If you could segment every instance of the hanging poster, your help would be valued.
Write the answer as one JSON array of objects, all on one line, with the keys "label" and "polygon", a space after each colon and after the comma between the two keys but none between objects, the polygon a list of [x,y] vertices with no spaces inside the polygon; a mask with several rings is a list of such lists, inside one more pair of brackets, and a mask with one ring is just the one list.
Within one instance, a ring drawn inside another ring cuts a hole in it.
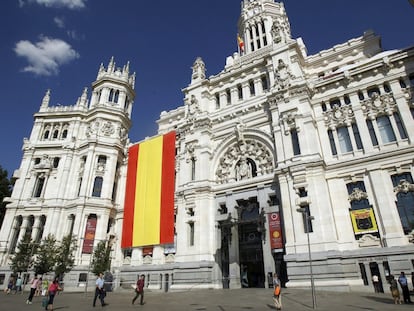
[{"label": "hanging poster", "polygon": [[84,254],[91,254],[93,250],[93,247],[95,235],[97,221],[97,217],[89,217],[86,225],[84,238],[82,252]]},{"label": "hanging poster", "polygon": [[278,249],[282,250],[283,248],[283,243],[282,232],[280,216],[279,212],[268,213],[269,228],[270,240],[270,245],[272,250]]},{"label": "hanging poster", "polygon": [[372,206],[371,208],[360,209],[356,210],[351,210],[350,213],[352,223],[355,235],[356,234],[357,235],[361,234],[374,233],[378,232],[378,229],[374,213]]}]

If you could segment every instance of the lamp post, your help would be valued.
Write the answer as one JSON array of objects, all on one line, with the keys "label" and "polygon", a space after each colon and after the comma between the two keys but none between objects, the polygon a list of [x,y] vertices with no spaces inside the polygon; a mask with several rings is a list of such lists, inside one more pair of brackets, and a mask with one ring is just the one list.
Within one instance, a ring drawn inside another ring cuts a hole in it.
[{"label": "lamp post", "polygon": [[313,220],[315,218],[312,216],[310,216],[306,208],[302,207],[297,209],[297,212],[301,213],[304,217],[306,225],[307,236],[308,252],[309,259],[310,275],[311,285],[312,297],[313,309],[317,309],[315,290],[314,279],[313,275],[312,262],[311,251],[310,244],[309,225],[309,221]]}]

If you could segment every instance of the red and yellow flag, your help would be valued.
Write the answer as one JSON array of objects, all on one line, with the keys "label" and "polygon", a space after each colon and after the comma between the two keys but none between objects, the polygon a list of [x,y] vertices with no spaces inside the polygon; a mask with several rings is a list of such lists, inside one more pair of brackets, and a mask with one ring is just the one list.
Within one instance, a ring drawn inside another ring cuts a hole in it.
[{"label": "red and yellow flag", "polygon": [[175,181],[175,131],[163,135],[155,137],[130,147],[129,153],[124,210],[123,226],[121,248],[127,248],[150,245],[169,244],[174,242],[174,203]]},{"label": "red and yellow flag", "polygon": [[240,50],[242,53],[244,50],[244,42],[242,38],[241,38],[239,34],[237,34],[237,39]]}]

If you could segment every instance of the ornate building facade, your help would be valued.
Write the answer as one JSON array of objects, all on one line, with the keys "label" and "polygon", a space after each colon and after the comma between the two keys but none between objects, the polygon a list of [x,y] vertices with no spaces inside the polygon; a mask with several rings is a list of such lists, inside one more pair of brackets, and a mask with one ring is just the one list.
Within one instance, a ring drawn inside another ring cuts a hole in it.
[{"label": "ornate building facade", "polygon": [[[401,50],[383,51],[379,36],[371,32],[310,56],[301,38],[292,38],[287,14],[282,3],[271,0],[243,0],[239,22],[239,51],[228,57],[224,70],[207,78],[205,64],[199,56],[193,64],[190,84],[184,90],[184,105],[160,114],[158,135],[176,130],[175,244],[121,250],[119,240],[122,226],[128,138],[134,86],[127,67],[115,69],[112,60],[107,69],[101,67],[88,105],[86,91],[75,106],[68,108],[49,107],[47,94],[37,115],[31,137],[24,143],[22,165],[15,175],[17,181],[0,235],[0,257],[4,272],[12,249],[30,227],[34,240],[51,232],[60,237],[70,231],[82,238],[88,223],[96,224],[95,246],[100,239],[112,243],[112,269],[117,287],[134,282],[138,273],[147,273],[148,287],[155,289],[267,287],[269,274],[277,271],[288,287],[305,287],[310,285],[311,263],[316,287],[372,290],[371,276],[377,274],[384,285],[388,276],[404,270],[408,276],[414,269],[414,249],[412,232],[414,228],[413,142],[414,138],[414,47]],[[65,283],[80,286],[80,275],[86,272],[91,255],[84,252],[80,238],[76,268],[66,276]]]}]

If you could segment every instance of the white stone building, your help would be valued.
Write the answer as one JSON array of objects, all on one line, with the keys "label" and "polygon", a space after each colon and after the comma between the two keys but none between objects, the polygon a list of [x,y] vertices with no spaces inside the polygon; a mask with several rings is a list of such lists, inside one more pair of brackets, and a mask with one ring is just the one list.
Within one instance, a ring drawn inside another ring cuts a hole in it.
[{"label": "white stone building", "polygon": [[[272,0],[243,0],[239,22],[240,50],[227,58],[224,70],[207,78],[204,61],[197,57],[192,68],[191,82],[184,90],[184,105],[160,114],[158,135],[176,129],[176,245],[120,250],[120,242],[127,156],[126,151],[134,84],[127,68],[115,70],[112,60],[107,69],[101,68],[93,85],[90,103],[85,92],[74,107],[48,107],[48,93],[35,120],[32,135],[24,144],[24,154],[21,166],[15,175],[17,181],[0,235],[0,262],[4,272],[12,248],[30,226],[33,238],[52,232],[60,238],[70,230],[83,238],[87,221],[94,216],[97,220],[95,245],[101,240],[113,242],[112,269],[118,286],[135,281],[137,274],[146,273],[149,288],[166,290],[199,287],[266,287],[269,273],[277,271],[288,287],[310,286],[309,248],[316,287],[372,290],[371,275],[378,275],[385,290],[386,277],[404,270],[408,276],[414,269],[414,247],[412,243],[414,224],[413,142],[414,138],[414,47],[401,50],[383,51],[379,36],[371,32],[313,55],[308,55],[303,40],[291,38],[290,25],[283,4]],[[76,267],[64,280],[75,287],[80,285],[79,277],[86,272],[91,255],[83,253],[80,239]],[[94,183],[101,192],[98,198],[93,195]],[[118,89],[118,104],[113,100]]]}]

